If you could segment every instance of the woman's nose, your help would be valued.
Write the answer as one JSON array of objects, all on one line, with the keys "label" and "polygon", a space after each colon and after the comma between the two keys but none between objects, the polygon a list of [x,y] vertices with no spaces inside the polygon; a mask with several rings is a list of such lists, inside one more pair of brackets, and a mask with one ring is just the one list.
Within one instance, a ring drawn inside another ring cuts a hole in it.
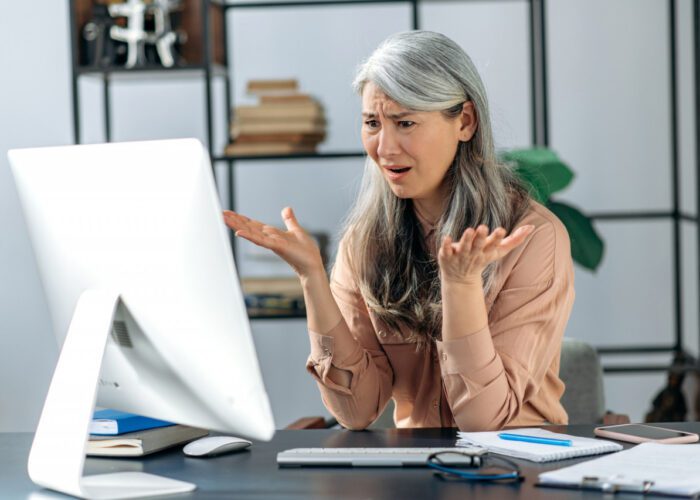
[{"label": "woman's nose", "polygon": [[385,127],[379,132],[377,153],[379,157],[389,158],[400,153],[400,148],[396,132],[390,127]]}]

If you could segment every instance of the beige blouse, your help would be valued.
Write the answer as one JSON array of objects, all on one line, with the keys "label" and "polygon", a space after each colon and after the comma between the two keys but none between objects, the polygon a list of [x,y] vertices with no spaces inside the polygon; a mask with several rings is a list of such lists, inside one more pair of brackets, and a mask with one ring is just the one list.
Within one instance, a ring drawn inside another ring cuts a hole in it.
[{"label": "beige blouse", "polygon": [[[416,350],[416,345],[405,341],[408,332],[392,330],[376,318],[368,309],[343,254],[339,252],[331,277],[331,288],[344,319],[330,332],[309,332],[312,347],[306,368],[317,380],[325,406],[343,426],[352,429],[363,429],[380,416],[391,397],[395,400],[394,419],[398,427],[457,427],[464,431],[493,430],[508,426],[540,425],[544,423],[567,424],[567,415],[559,401],[565,386],[558,376],[561,342],[574,300],[574,277],[568,233],[557,217],[539,203],[531,202],[531,208],[518,225],[533,224],[536,228],[526,241],[503,258],[497,269],[494,286],[485,299],[489,319],[487,327],[456,340],[442,342],[436,341],[424,350]],[[347,377],[332,376],[331,366],[347,373]],[[349,329],[350,335],[338,329]]]}]

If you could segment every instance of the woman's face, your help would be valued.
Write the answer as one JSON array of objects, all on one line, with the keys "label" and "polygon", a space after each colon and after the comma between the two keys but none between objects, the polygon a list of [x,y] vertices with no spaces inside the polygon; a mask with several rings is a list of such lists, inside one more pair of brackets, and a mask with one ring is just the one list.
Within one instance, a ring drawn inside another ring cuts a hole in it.
[{"label": "woman's face", "polygon": [[362,96],[363,116],[362,137],[363,145],[369,156],[376,162],[394,194],[399,197],[413,199],[432,207],[440,207],[445,196],[443,181],[456,153],[459,142],[470,140],[476,129],[476,118],[471,101],[466,103],[461,116],[449,118],[439,111],[414,111],[404,108],[388,97],[374,83],[370,82],[365,85]]}]

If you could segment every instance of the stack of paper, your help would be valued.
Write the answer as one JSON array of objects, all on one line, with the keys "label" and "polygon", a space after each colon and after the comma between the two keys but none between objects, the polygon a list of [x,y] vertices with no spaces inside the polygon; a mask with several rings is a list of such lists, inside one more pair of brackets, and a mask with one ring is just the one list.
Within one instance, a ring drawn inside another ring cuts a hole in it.
[{"label": "stack of paper", "polygon": [[610,492],[629,491],[688,496],[696,496],[700,494],[700,444],[673,444],[643,443],[632,448],[612,455],[584,462],[565,468],[540,474],[540,485],[561,487],[594,488]]},{"label": "stack of paper", "polygon": [[545,462],[618,451],[623,449],[622,445],[613,442],[600,439],[587,438],[557,433],[537,428],[524,428],[520,429],[509,429],[508,433],[562,440],[571,440],[573,446],[556,446],[556,445],[504,440],[498,437],[499,432],[459,432],[457,446],[479,446],[485,448],[490,452],[537,462]]}]

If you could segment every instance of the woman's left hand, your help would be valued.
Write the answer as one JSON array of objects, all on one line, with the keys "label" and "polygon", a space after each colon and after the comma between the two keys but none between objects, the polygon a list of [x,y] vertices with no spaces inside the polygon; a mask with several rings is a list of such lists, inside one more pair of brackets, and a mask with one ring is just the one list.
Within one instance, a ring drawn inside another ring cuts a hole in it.
[{"label": "woman's left hand", "polygon": [[472,285],[477,284],[481,287],[482,281],[482,273],[487,265],[502,258],[515,248],[524,242],[525,238],[532,233],[535,227],[531,224],[519,227],[506,237],[506,230],[500,227],[495,229],[489,236],[487,225],[482,225],[477,228],[466,228],[459,241],[455,242],[447,235],[443,240],[438,253],[438,263],[440,268],[441,282],[446,283],[452,283]]}]

